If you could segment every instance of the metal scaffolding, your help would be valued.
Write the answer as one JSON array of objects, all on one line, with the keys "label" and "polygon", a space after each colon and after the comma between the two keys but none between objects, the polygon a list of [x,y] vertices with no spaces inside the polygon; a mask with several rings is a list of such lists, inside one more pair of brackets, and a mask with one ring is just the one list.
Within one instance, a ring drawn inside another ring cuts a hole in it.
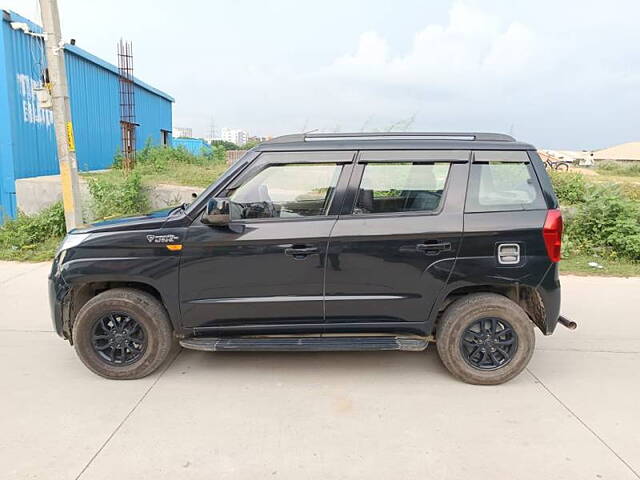
[{"label": "metal scaffolding", "polygon": [[118,44],[118,63],[120,84],[120,115],[121,137],[123,164],[124,169],[128,171],[132,168],[135,162],[136,148],[136,134],[135,93],[133,71],[133,67],[132,44],[121,39]]}]

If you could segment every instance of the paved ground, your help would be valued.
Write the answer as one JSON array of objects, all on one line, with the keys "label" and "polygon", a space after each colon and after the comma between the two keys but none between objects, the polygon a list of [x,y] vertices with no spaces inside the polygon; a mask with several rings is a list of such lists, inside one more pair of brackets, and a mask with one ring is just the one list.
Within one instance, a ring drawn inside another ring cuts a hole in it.
[{"label": "paved ground", "polygon": [[538,337],[538,348],[528,370],[511,383],[497,387],[475,387],[455,381],[445,371],[434,350],[422,353],[264,354],[181,352],[163,372],[137,382],[106,381],[90,373],[75,356],[73,349],[51,332],[46,296],[47,265],[0,263],[0,479],[101,479],[124,478],[163,479],[250,479],[273,478],[300,479],[456,479],[460,478],[551,479],[640,479],[640,333],[637,307],[640,279],[564,278],[564,313],[581,323],[574,333],[561,328],[553,337]]}]

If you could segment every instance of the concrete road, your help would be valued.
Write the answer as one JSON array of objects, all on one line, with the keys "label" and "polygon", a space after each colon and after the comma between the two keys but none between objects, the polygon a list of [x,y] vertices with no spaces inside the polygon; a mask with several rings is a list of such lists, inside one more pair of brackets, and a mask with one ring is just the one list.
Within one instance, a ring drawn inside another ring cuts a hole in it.
[{"label": "concrete road", "polygon": [[111,479],[115,478],[172,479],[439,479],[497,478],[514,479],[640,479],[640,335],[638,309],[640,279],[564,278],[564,313],[580,323],[575,333],[560,327],[553,337],[538,336],[538,348],[527,371],[512,382],[498,387],[476,387],[457,382],[443,369],[434,349],[424,352],[280,354],[181,352],[163,371],[140,381],[109,381],[93,375],[80,363],[71,347],[52,332],[46,297],[47,264],[0,263],[0,479]]}]

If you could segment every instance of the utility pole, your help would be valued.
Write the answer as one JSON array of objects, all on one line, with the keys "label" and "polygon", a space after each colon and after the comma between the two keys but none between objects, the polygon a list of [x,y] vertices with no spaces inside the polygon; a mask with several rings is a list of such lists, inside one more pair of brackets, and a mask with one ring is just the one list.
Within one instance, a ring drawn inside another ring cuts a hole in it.
[{"label": "utility pole", "polygon": [[39,0],[45,37],[45,45],[49,82],[48,86],[51,93],[53,115],[61,180],[66,227],[68,231],[82,224],[82,215],[80,205],[80,193],[77,163],[68,89],[64,59],[64,53],[57,0]]}]

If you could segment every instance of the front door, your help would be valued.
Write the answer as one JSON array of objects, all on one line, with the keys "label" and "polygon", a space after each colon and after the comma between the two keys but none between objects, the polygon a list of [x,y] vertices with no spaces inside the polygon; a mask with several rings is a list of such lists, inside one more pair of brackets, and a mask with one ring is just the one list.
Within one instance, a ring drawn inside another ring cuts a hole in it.
[{"label": "front door", "polygon": [[350,201],[345,201],[344,209],[331,234],[327,261],[325,307],[327,327],[326,332],[371,332],[425,333],[425,323],[436,297],[445,284],[455,261],[463,230],[463,208],[467,177],[469,152],[406,151],[402,152],[362,152],[352,176]]},{"label": "front door", "polygon": [[338,184],[348,181],[354,152],[318,152],[288,153],[263,153],[241,177],[223,192],[216,195],[230,198],[232,219],[229,226],[207,226],[198,219],[189,227],[183,250],[180,285],[181,307],[184,326],[197,328],[200,333],[269,333],[322,332],[324,318],[323,299],[324,266],[329,235],[337,219],[333,210],[342,198]]}]

